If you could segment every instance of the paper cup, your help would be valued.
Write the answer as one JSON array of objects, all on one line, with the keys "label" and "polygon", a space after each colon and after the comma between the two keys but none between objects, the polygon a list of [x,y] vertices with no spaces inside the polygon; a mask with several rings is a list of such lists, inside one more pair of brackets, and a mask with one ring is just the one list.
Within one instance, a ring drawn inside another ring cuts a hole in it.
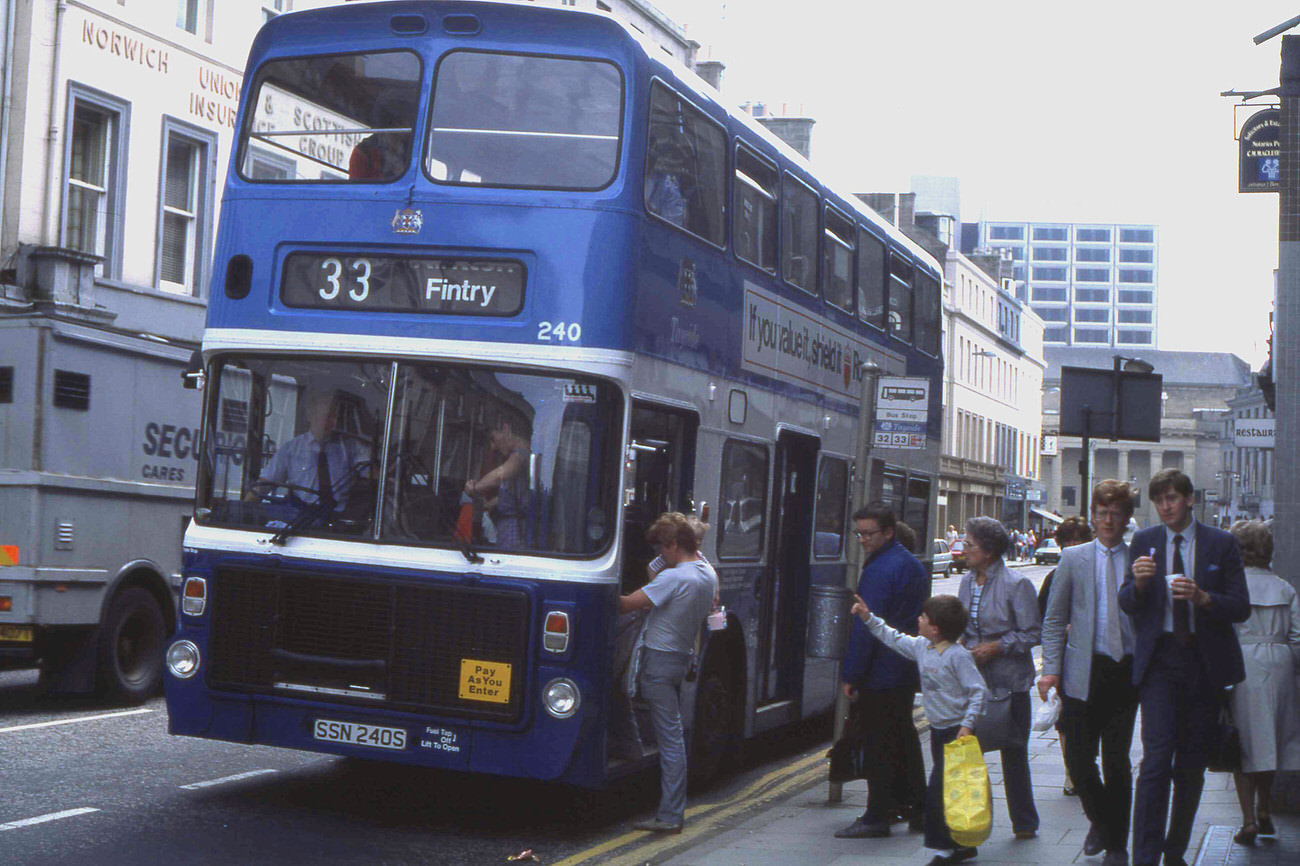
[{"label": "paper cup", "polygon": [[1184,574],[1166,574],[1167,588],[1170,592],[1172,594],[1173,581],[1184,577]]},{"label": "paper cup", "polygon": [[726,615],[725,608],[719,608],[708,615],[707,622],[709,631],[719,631],[726,629]]}]

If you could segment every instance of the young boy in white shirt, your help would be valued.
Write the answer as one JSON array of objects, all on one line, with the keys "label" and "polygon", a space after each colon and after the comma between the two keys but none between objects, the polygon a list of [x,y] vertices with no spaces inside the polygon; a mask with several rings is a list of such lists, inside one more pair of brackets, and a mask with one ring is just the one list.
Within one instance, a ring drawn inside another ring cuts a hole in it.
[{"label": "young boy in white shirt", "polygon": [[856,593],[851,613],[861,618],[874,636],[889,649],[918,663],[922,688],[922,704],[930,725],[930,737],[933,765],[926,796],[925,825],[925,846],[940,851],[927,866],[947,866],[977,857],[978,848],[958,846],[951,837],[944,820],[942,794],[944,745],[960,736],[970,735],[977,720],[982,713],[987,694],[987,687],[969,651],[957,643],[965,628],[967,615],[964,605],[953,595],[932,596],[924,601],[918,621],[919,636],[914,637],[893,629],[873,613]]}]

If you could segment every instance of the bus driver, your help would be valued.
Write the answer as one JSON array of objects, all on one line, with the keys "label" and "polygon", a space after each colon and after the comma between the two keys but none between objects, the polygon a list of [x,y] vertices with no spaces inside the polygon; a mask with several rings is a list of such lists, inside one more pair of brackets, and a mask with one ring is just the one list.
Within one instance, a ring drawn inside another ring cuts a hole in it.
[{"label": "bus driver", "polygon": [[306,401],[309,430],[292,438],[277,450],[245,498],[253,499],[268,488],[287,486],[290,496],[308,504],[331,504],[334,510],[340,510],[345,506],[356,475],[356,467],[369,461],[369,452],[358,439],[341,435],[335,429],[338,418],[338,402],[330,392],[318,392]]}]

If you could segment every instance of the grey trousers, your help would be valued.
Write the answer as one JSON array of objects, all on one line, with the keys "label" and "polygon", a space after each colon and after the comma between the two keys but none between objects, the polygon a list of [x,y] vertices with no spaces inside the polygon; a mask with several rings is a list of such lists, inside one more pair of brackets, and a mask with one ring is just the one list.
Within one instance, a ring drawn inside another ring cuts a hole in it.
[{"label": "grey trousers", "polygon": [[680,686],[688,669],[691,654],[653,650],[646,648],[640,676],[640,695],[649,704],[660,761],[661,777],[661,798],[656,818],[663,822],[680,825],[684,822],[687,782],[687,761],[680,707]]}]

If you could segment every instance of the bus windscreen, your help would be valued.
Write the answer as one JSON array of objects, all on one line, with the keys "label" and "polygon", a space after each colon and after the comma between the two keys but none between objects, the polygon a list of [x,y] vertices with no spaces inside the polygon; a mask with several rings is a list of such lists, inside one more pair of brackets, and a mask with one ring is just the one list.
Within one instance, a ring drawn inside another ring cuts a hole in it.
[{"label": "bus windscreen", "polygon": [[622,402],[618,387],[591,378],[438,362],[384,362],[314,358],[225,357],[214,366],[216,391],[209,416],[196,517],[201,523],[264,530],[274,534],[357,538],[394,543],[552,555],[592,556],[604,550],[612,540],[617,505]]},{"label": "bus windscreen", "polygon": [[295,58],[268,62],[259,69],[241,143],[240,175],[244,180],[286,182],[295,181],[338,181],[387,182],[403,175],[409,166],[414,126],[421,102],[419,57],[411,52],[399,51]]}]

